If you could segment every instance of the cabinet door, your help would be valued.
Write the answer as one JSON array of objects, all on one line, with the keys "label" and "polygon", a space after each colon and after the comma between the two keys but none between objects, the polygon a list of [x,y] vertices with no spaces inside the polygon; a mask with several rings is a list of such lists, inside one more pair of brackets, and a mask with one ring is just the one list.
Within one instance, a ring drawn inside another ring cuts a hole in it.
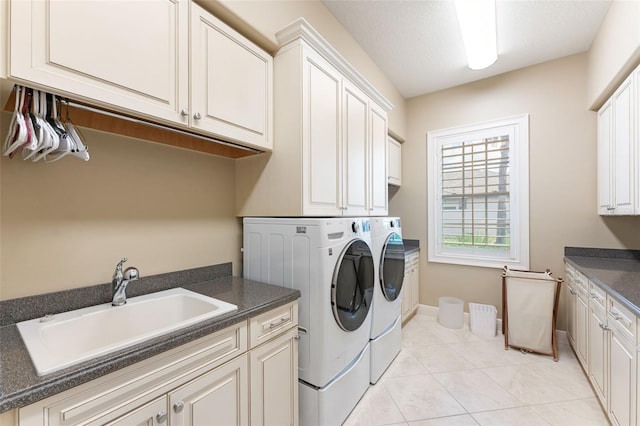
[{"label": "cabinet door", "polygon": [[167,425],[167,398],[165,394],[163,396],[149,402],[112,421],[105,423],[101,420],[99,424],[109,426],[154,426]]},{"label": "cabinet door", "polygon": [[367,194],[368,186],[367,172],[368,156],[368,129],[367,125],[368,117],[368,99],[362,92],[349,82],[345,80],[343,84],[343,112],[342,169],[342,207],[345,213],[350,216],[363,215],[369,215]]},{"label": "cabinet door", "polygon": [[403,323],[408,317],[410,312],[411,302],[410,300],[412,296],[410,295],[412,294],[410,282],[411,274],[410,270],[405,270],[404,281],[402,292],[402,296],[401,313]]},{"label": "cabinet door", "polygon": [[578,358],[584,369],[588,371],[589,360],[588,357],[588,329],[589,319],[588,302],[586,296],[581,294],[581,290],[578,290],[578,296],[576,300],[576,334],[575,338],[576,342],[576,347]]},{"label": "cabinet door", "polygon": [[411,284],[411,290],[412,294],[411,299],[411,305],[410,310],[413,312],[418,307],[419,303],[420,276],[419,267],[419,263],[416,263],[412,269],[410,282]]},{"label": "cabinet door", "polygon": [[609,378],[610,382],[609,393],[609,419],[615,425],[631,425],[636,424],[636,361],[637,350],[615,327],[611,327],[610,334],[610,347]]},{"label": "cabinet door", "polygon": [[388,184],[397,186],[401,186],[401,170],[402,166],[401,155],[401,144],[393,138],[389,137],[388,140],[388,155],[387,159],[388,169]]},{"label": "cabinet door", "polygon": [[303,136],[302,156],[303,160],[303,216],[340,216],[342,212],[340,204],[340,165],[341,83],[341,75],[318,54],[306,48],[303,64],[303,94],[302,98]]},{"label": "cabinet door", "polygon": [[576,332],[576,311],[577,295],[573,282],[568,281],[566,286],[567,292],[567,336],[571,345],[576,348],[575,340]]},{"label": "cabinet door", "polygon": [[180,116],[180,109],[187,108],[188,94],[188,12],[189,2],[173,0],[153,0],[141,2],[13,0],[11,4],[10,77],[28,85],[102,104],[113,109],[123,110],[177,124],[186,125],[186,119]]},{"label": "cabinet door", "polygon": [[170,414],[170,426],[178,426],[217,425],[224,426],[249,424],[248,413],[248,368],[247,355],[244,354],[182,386],[169,394]]},{"label": "cabinet door", "polygon": [[607,362],[608,364],[607,341],[606,315],[603,307],[589,305],[589,338],[588,351],[589,367],[588,374],[594,389],[603,406],[607,407]]},{"label": "cabinet door", "polygon": [[634,174],[635,163],[633,145],[634,132],[633,125],[635,119],[634,114],[635,107],[633,91],[632,78],[628,78],[614,94],[612,99],[613,107],[613,151],[612,176],[613,182],[615,215],[634,214],[635,185]]},{"label": "cabinet door", "polygon": [[196,4],[191,2],[191,7],[191,105],[190,118],[192,127],[232,140],[262,148],[272,149],[273,94],[272,85],[273,60],[271,56]]},{"label": "cabinet door", "polygon": [[597,144],[597,165],[598,197],[598,213],[601,215],[611,215],[615,209],[612,197],[613,193],[612,166],[611,162],[612,160],[611,154],[612,146],[612,104],[609,100],[598,112],[598,118],[597,125],[598,129]]},{"label": "cabinet door", "polygon": [[251,424],[256,425],[277,426],[298,425],[298,349],[297,330],[295,328],[284,334],[250,351],[251,391],[251,401],[250,412]]},{"label": "cabinet door", "polygon": [[385,216],[388,212],[387,179],[387,115],[385,111],[372,102],[370,105],[370,166],[369,170],[370,186],[369,192],[370,196],[369,215]]}]

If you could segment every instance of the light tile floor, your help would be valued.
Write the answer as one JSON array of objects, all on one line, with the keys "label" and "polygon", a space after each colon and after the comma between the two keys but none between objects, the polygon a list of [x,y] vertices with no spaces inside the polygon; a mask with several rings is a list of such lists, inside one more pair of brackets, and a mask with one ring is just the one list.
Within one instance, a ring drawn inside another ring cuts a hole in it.
[{"label": "light tile floor", "polygon": [[371,386],[346,421],[345,426],[366,425],[456,426],[471,425],[559,425],[566,426],[609,425],[608,421],[571,348],[563,337],[559,338],[559,362],[554,362],[552,357],[520,352],[516,349],[504,350],[504,340],[502,334],[492,338],[482,338],[471,333],[466,325],[462,330],[452,330],[439,325],[435,317],[417,314],[402,330],[403,349],[377,384]]}]

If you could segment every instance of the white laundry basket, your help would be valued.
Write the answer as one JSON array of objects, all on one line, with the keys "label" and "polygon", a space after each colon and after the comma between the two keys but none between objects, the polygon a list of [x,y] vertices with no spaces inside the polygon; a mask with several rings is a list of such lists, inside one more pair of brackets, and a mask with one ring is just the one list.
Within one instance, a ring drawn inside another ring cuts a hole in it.
[{"label": "white laundry basket", "polygon": [[442,326],[453,329],[459,329],[463,327],[464,321],[464,301],[460,299],[452,297],[440,297],[439,302],[438,321]]},{"label": "white laundry basket", "polygon": [[496,331],[497,310],[495,306],[490,305],[473,303],[469,303],[470,325],[471,332],[476,335],[484,337],[495,337]]}]

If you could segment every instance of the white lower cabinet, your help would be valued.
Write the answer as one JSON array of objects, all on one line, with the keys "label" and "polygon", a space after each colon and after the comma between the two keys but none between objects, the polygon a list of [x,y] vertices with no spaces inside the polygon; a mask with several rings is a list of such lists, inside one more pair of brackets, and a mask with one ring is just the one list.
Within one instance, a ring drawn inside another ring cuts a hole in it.
[{"label": "white lower cabinet", "polygon": [[171,426],[224,425],[248,425],[248,372],[247,355],[245,354],[209,372],[169,393],[169,414]]},{"label": "white lower cabinet", "polygon": [[297,425],[298,419],[297,383],[298,379],[297,324],[297,301],[267,312],[256,318],[267,318],[267,322],[258,322],[259,334],[252,341],[249,329],[255,330],[255,317],[215,333],[55,395],[18,410],[18,426],[109,425],[163,425],[178,426],[201,425]]},{"label": "white lower cabinet", "polygon": [[152,426],[166,423],[167,417],[167,396],[162,396],[143,405],[135,408],[131,411],[109,422],[104,424],[108,426],[120,426],[145,425]]},{"label": "white lower cabinet", "polygon": [[567,337],[571,345],[575,347],[576,323],[576,315],[577,293],[574,279],[575,271],[571,266],[565,264],[565,277],[566,275],[565,285],[567,320]]},{"label": "white lower cabinet", "polygon": [[270,344],[261,346],[251,351],[250,359],[251,381],[251,416],[250,421],[252,425],[298,425],[298,372],[297,330],[292,328],[289,332],[274,339]]},{"label": "white lower cabinet", "polygon": [[405,257],[405,272],[402,291],[402,322],[405,323],[413,314],[417,310],[419,303],[419,290],[420,284],[419,279],[420,275],[419,266],[419,253],[413,253]]},{"label": "white lower cabinet", "polygon": [[576,276],[575,281],[577,294],[576,303],[576,326],[575,347],[578,358],[585,371],[588,371],[589,363],[588,352],[589,330],[589,313],[587,287],[586,288],[587,283],[586,279],[578,273]]},{"label": "white lower cabinet", "polygon": [[636,363],[637,355],[637,350],[634,344],[618,329],[615,326],[610,328],[609,340],[610,348],[609,376],[610,384],[610,397],[608,411],[609,420],[615,425],[631,425],[636,424],[636,375],[637,367]]},{"label": "white lower cabinet", "polygon": [[[581,273],[567,266],[568,287],[574,284],[576,310],[569,309],[568,328],[575,322],[575,334],[569,340],[603,408],[612,424],[618,426],[639,425],[640,421],[637,416],[637,408],[640,403],[640,398],[637,391],[638,353],[637,325],[638,319],[634,313],[596,284],[588,280]],[[587,283],[588,293],[584,290],[584,283]]]},{"label": "white lower cabinet", "polygon": [[589,319],[588,328],[589,332],[588,347],[588,357],[589,363],[588,376],[599,399],[603,406],[607,408],[608,383],[607,385],[608,373],[607,369],[608,361],[607,321],[605,308],[606,300],[606,294],[600,289],[591,283],[590,284]]}]

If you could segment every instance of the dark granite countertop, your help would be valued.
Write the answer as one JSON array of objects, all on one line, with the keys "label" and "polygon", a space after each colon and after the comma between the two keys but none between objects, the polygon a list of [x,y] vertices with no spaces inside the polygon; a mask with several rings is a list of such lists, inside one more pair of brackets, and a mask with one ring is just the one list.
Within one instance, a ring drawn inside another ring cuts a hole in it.
[{"label": "dark granite countertop", "polygon": [[565,250],[565,260],[594,283],[601,287],[613,297],[640,317],[640,251],[634,250],[590,249],[584,249],[568,247]]},{"label": "dark granite countertop", "polygon": [[[199,273],[194,282],[187,282],[192,276],[178,280],[172,285],[168,282],[167,278],[175,278],[177,273],[158,275],[149,292],[158,291],[178,286],[237,305],[238,310],[144,342],[139,344],[45,376],[38,377],[15,323],[0,326],[0,413],[24,406],[97,378],[245,320],[251,317],[298,299],[300,295],[299,291],[286,288],[234,277],[216,277],[220,273],[208,274]],[[24,309],[29,299],[37,300],[40,296],[0,302],[4,311],[8,311],[27,319],[41,317],[40,311],[30,318]],[[55,295],[63,294],[68,298],[75,290],[51,294]],[[34,309],[38,311],[38,304],[34,303]],[[202,281],[207,276],[214,279]],[[195,270],[183,271],[188,274]],[[79,292],[88,290],[79,288]],[[15,308],[19,304],[23,309]],[[50,295],[50,300],[56,298]]]},{"label": "dark granite countertop", "polygon": [[405,239],[403,239],[403,243],[405,248],[405,255],[409,255],[420,251],[419,240]]}]

